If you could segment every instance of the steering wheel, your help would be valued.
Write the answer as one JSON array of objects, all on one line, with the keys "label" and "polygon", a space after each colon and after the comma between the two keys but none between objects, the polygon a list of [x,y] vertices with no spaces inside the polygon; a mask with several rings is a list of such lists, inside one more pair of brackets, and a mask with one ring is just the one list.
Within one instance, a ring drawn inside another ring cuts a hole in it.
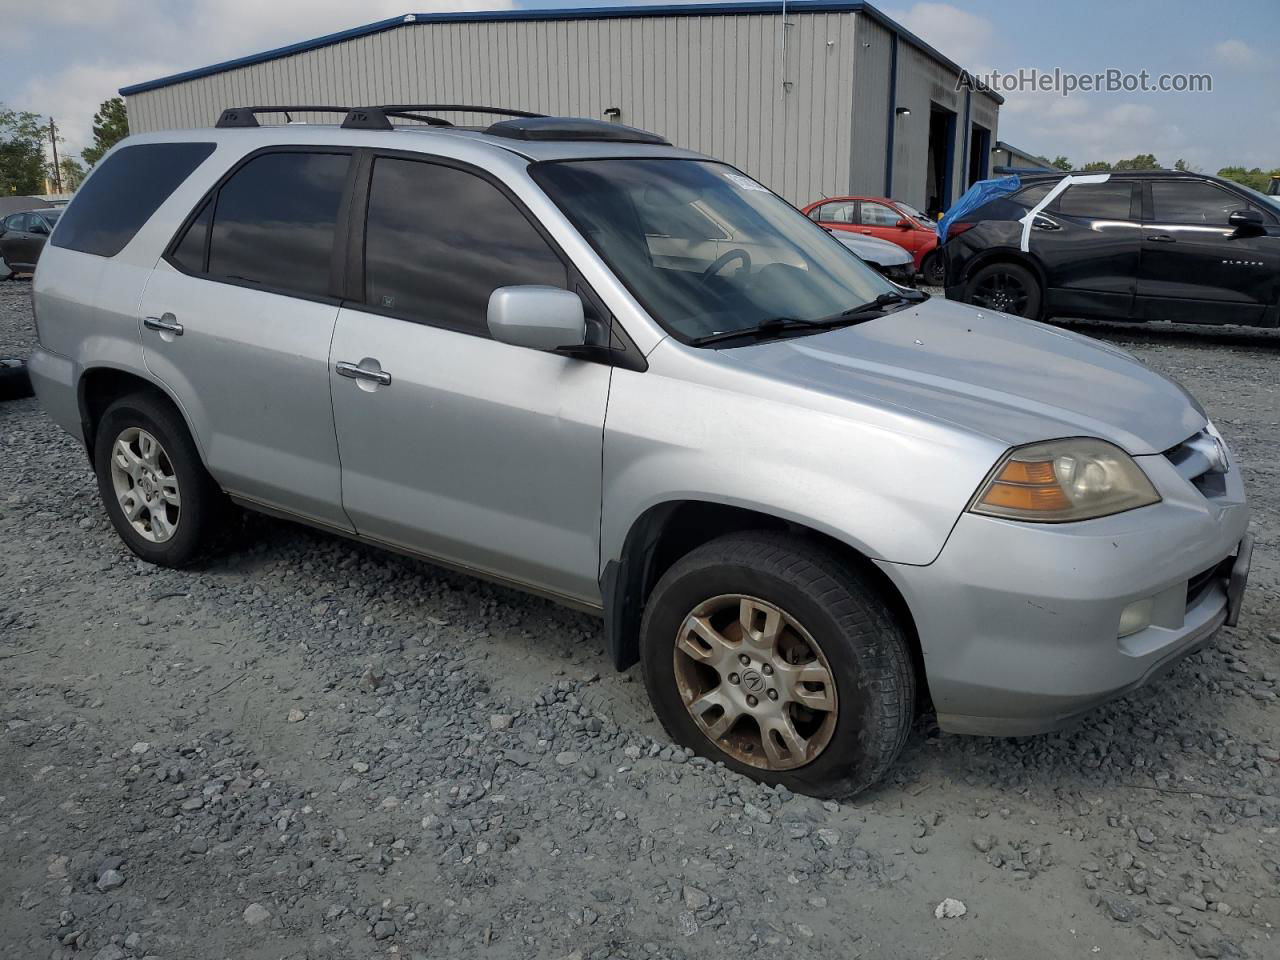
[{"label": "steering wheel", "polygon": [[734,248],[721,255],[705,269],[701,277],[704,281],[719,273],[726,265],[735,260],[742,260],[742,265],[739,270],[750,269],[752,260],[749,253],[741,248]]}]

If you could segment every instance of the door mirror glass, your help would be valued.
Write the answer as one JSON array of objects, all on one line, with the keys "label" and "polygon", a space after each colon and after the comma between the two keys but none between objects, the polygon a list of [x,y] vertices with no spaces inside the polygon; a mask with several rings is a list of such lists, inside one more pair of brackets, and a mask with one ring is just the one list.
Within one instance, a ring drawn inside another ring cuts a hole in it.
[{"label": "door mirror glass", "polygon": [[553,350],[584,345],[586,340],[586,326],[583,303],[577,294],[560,288],[534,285],[497,287],[490,295],[487,310],[487,326],[492,337],[499,342],[540,350]]},{"label": "door mirror glass", "polygon": [[1228,224],[1237,229],[1257,229],[1264,227],[1264,221],[1260,212],[1250,209],[1239,209],[1231,212],[1228,218]]},{"label": "door mirror glass", "polygon": [[910,221],[905,218],[901,218],[896,222],[895,226],[900,229],[911,229],[912,225]]}]

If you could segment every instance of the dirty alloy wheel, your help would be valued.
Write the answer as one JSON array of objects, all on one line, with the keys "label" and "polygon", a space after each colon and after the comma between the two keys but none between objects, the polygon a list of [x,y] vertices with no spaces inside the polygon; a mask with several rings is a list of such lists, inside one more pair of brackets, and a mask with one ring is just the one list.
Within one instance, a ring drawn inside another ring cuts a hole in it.
[{"label": "dirty alloy wheel", "polygon": [[920,266],[924,285],[940,287],[945,285],[946,275],[945,262],[940,252],[934,251],[926,256]]},{"label": "dirty alloy wheel", "polygon": [[138,393],[119,399],[108,407],[96,429],[94,456],[99,491],[111,521],[125,544],[143,560],[165,566],[182,566],[199,555],[221,501],[221,493],[206,472],[184,423],[168,402],[150,394]]},{"label": "dirty alloy wheel", "polygon": [[727,535],[697,548],[674,564],[657,583],[648,601],[641,630],[642,662],[647,690],[661,721],[674,740],[749,777],[815,796],[850,796],[881,778],[904,744],[913,715],[914,681],[906,637],[871,583],[825,546],[771,531]]},{"label": "dirty alloy wheel", "polygon": [[1040,286],[1034,275],[1026,268],[1012,263],[998,263],[984,267],[976,272],[966,286],[964,300],[972,305],[1031,319],[1038,319],[1041,305],[1041,295]]}]

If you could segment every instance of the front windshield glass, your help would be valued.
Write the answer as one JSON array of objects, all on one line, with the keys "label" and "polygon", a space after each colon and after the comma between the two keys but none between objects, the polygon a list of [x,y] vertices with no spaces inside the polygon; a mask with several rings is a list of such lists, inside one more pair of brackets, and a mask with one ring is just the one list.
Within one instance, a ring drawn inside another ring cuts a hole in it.
[{"label": "front windshield glass", "polygon": [[896,288],[800,212],[748,177],[721,163],[667,158],[620,158],[598,160],[545,162],[531,167],[533,177],[583,234],[618,277],[661,325],[684,340],[751,328],[771,319],[819,320],[866,303]]},{"label": "front windshield glass", "polygon": [[937,225],[933,219],[910,205],[900,201],[893,201],[899,208],[924,226],[928,227]]},{"label": "front windshield glass", "polygon": [[1244,184],[1236,183],[1235,186],[1243,191],[1247,194],[1261,207],[1276,213],[1280,213],[1280,196],[1272,196],[1266,195]]}]

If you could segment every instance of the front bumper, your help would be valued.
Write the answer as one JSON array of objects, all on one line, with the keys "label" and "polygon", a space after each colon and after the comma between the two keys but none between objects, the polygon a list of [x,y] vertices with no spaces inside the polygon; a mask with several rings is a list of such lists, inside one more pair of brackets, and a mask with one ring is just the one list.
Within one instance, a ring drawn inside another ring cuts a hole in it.
[{"label": "front bumper", "polygon": [[[1164,456],[1137,458],[1163,497],[1162,503],[1106,518],[1071,524],[1027,524],[964,513],[938,558],[930,566],[880,565],[900,588],[914,616],[923,651],[927,679],[940,727],[950,732],[999,736],[1031,735],[1061,728],[1086,711],[1149,681],[1183,657],[1204,646],[1218,628],[1239,610],[1251,541],[1245,537],[1249,518],[1241,479],[1234,467],[1223,478],[1222,493],[1209,498],[1180,476]],[[1151,598],[1151,625],[1122,638],[1117,637],[1121,613],[1129,604]]]}]

